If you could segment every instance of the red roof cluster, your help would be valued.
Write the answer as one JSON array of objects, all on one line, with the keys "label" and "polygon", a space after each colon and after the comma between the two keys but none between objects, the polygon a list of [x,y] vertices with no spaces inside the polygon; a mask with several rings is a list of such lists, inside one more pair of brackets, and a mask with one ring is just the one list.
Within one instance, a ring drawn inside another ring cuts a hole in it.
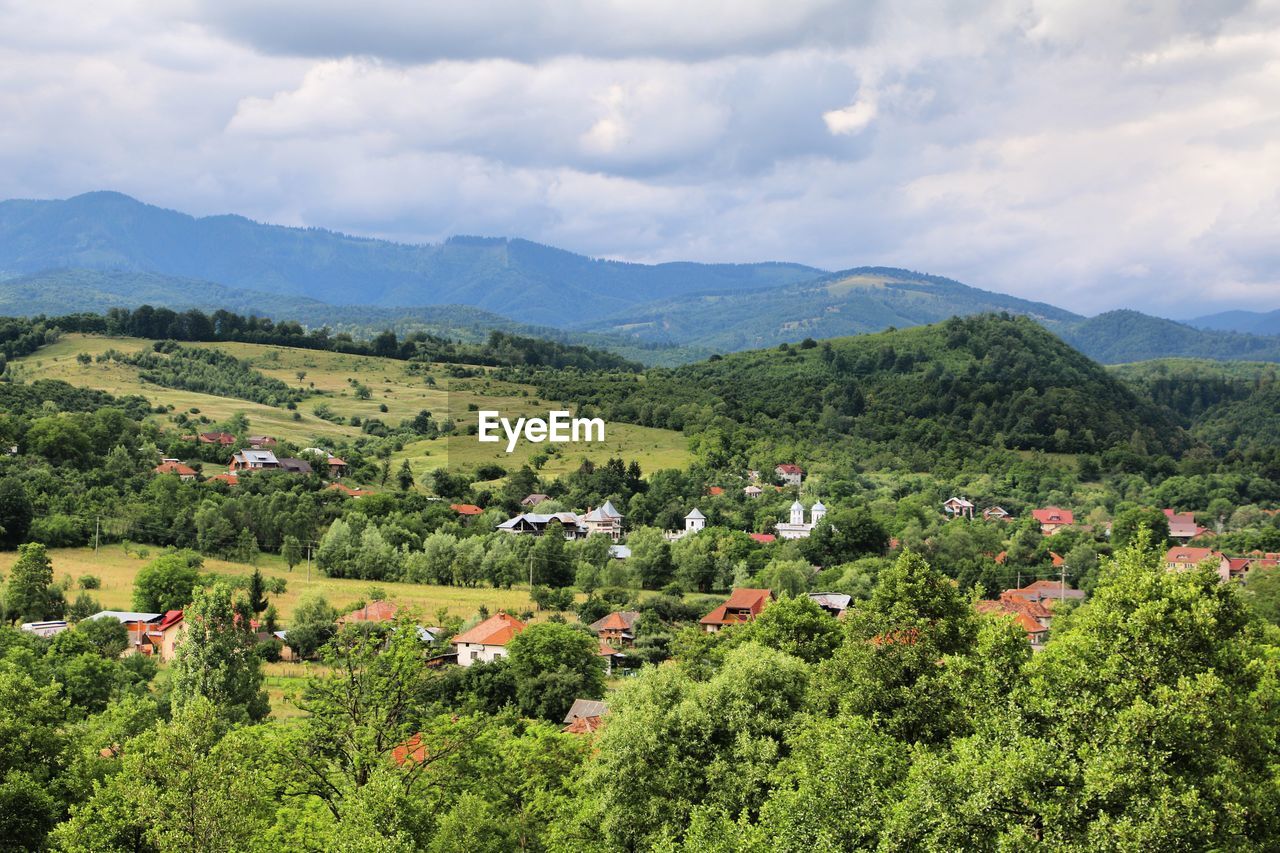
[{"label": "red roof cluster", "polygon": [[774,534],[756,533],[752,533],[748,536],[753,540],[759,543],[766,544],[771,543],[776,541],[776,537]]},{"label": "red roof cluster", "polygon": [[192,468],[180,462],[172,461],[168,461],[162,463],[152,470],[157,474],[176,474],[181,477],[196,476],[197,472]]},{"label": "red roof cluster", "polygon": [[339,625],[355,622],[383,622],[393,620],[401,608],[393,602],[379,600],[372,602],[341,617],[337,621]]}]

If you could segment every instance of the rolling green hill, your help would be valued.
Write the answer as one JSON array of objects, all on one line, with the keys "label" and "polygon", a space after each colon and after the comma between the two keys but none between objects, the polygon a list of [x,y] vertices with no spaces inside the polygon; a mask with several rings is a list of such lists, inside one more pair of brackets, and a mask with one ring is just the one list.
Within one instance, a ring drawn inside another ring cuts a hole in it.
[{"label": "rolling green hill", "polygon": [[983,315],[920,327],[832,340],[806,347],[783,347],[739,353],[671,370],[650,370],[643,376],[550,377],[543,385],[543,394],[593,405],[611,419],[683,429],[695,435],[718,430],[728,443],[739,447],[761,438],[811,444],[850,441],[922,458],[932,453],[990,446],[1073,453],[1095,453],[1124,444],[1177,453],[1188,441],[1174,418],[1034,322],[1022,317]]}]

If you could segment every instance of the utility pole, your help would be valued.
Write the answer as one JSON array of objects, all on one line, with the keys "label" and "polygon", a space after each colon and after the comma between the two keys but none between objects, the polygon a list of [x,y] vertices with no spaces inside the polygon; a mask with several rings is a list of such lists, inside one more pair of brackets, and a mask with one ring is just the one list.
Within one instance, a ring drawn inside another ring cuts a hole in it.
[{"label": "utility pole", "polygon": [[99,545],[100,521],[100,516],[95,515],[95,524],[94,547],[94,552],[96,557],[98,551]]},{"label": "utility pole", "polygon": [[1060,596],[1059,598],[1060,604],[1065,600],[1065,579],[1066,567],[1065,560],[1060,568]]},{"label": "utility pole", "polygon": [[312,543],[309,541],[307,544],[307,582],[309,586],[310,580],[310,573],[311,557]]}]

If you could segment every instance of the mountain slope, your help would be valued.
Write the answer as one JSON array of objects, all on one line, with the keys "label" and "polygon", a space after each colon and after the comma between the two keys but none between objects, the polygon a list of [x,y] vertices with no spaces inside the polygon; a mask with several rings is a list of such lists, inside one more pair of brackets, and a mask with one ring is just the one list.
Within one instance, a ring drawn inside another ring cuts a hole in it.
[{"label": "mountain slope", "polygon": [[722,351],[734,351],[798,341],[806,337],[823,338],[933,323],[955,316],[1003,311],[1031,316],[1045,321],[1068,323],[1080,320],[1079,316],[1046,304],[974,288],[946,278],[892,268],[862,267],[835,273],[806,282],[749,293],[723,291],[689,295],[630,308],[625,314],[579,326],[592,331],[631,335],[639,339],[691,345]]},{"label": "mountain slope", "polygon": [[264,225],[239,216],[194,217],[144,204],[120,193],[95,192],[60,201],[0,201],[0,271],[10,276],[64,268],[145,272],[202,280],[284,296],[302,296],[333,304],[360,303],[387,306],[461,303],[519,317],[531,323],[560,324],[565,318],[588,319],[605,316],[635,304],[695,290],[764,288],[810,278],[822,271],[796,264],[664,264],[654,266],[593,259],[522,240],[458,237],[437,245],[410,245],[353,237],[329,231]]},{"label": "mountain slope", "polygon": [[1197,328],[1215,330],[1240,332],[1265,335],[1280,335],[1280,309],[1269,312],[1255,312],[1240,310],[1217,313],[1188,320],[1186,324]]},{"label": "mountain slope", "polygon": [[788,347],[738,353],[671,370],[652,370],[644,377],[562,376],[547,380],[544,395],[594,405],[607,418],[685,430],[713,443],[740,432],[749,441],[827,443],[846,441],[914,456],[992,446],[1076,453],[1131,446],[1135,441],[1153,451],[1179,452],[1187,438],[1167,411],[1144,399],[1105,370],[1026,317],[983,315],[909,329],[832,340],[807,348]]},{"label": "mountain slope", "polygon": [[1267,361],[1280,361],[1280,337],[1252,335],[1234,332],[1207,331],[1129,310],[1119,310],[1105,313],[1073,324],[1051,325],[1066,341],[1094,359],[1106,363],[1123,363],[1158,358],[1178,357]]}]

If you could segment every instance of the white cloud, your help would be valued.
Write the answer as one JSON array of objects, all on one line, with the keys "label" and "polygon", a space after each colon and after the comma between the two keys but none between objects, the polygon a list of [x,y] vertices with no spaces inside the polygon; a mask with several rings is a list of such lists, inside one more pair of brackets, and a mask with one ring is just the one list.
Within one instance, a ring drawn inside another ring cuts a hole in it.
[{"label": "white cloud", "polygon": [[875,101],[863,97],[851,104],[840,109],[825,112],[822,117],[830,133],[834,135],[852,135],[860,132],[868,126],[877,114],[877,107]]},{"label": "white cloud", "polygon": [[1129,4],[1100,0],[904,0],[898,3],[560,0],[428,4],[374,0],[369,4],[182,0],[162,8],[137,0],[34,4],[0,2],[0,195],[50,198],[108,187],[193,213],[238,212],[259,219],[422,241],[463,233],[522,236],[590,254],[644,260],[794,260],[832,268],[872,262],[907,266],[1087,312],[1127,305],[1184,317],[1222,306],[1280,306],[1280,256],[1274,238],[1280,195],[1280,10],[1274,0],[1257,3]]}]

